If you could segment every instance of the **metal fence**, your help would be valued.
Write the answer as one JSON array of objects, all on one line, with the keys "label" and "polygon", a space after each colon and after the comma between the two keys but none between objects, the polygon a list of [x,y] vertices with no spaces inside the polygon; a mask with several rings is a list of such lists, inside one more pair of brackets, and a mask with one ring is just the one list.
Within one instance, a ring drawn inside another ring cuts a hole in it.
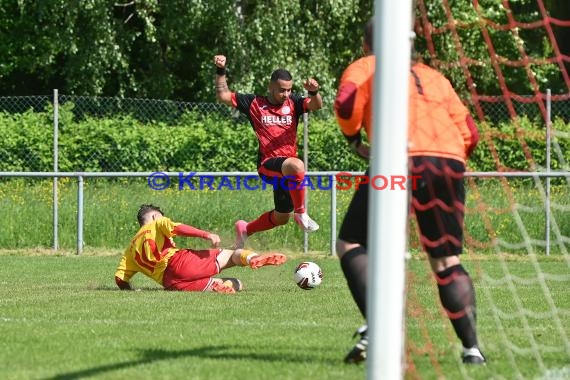
[{"label": "metal fence", "polygon": [[[77,185],[76,251],[78,255],[82,253],[84,246],[84,212],[85,208],[84,191],[84,180],[90,178],[128,178],[137,177],[149,179],[158,174],[154,172],[124,172],[114,173],[110,172],[102,173],[38,172],[0,172],[0,177],[13,178],[21,177],[30,178],[53,178],[53,246],[54,250],[59,250],[59,211],[58,180],[62,178],[71,178],[77,181]],[[539,208],[543,208],[545,224],[544,229],[544,238],[547,256],[550,251],[551,220],[557,221],[552,217],[550,199],[550,187],[549,180],[556,177],[565,178],[570,182],[570,172],[549,171],[545,172],[511,172],[507,173],[495,172],[467,172],[466,177],[482,178],[525,178],[534,179],[538,187],[542,188],[541,178],[546,180],[545,201]],[[332,182],[326,186],[329,194],[330,244],[330,255],[336,255],[335,249],[337,225],[337,198],[338,190],[336,184],[336,177],[340,172],[309,172],[305,174],[309,177],[327,177]],[[217,178],[224,177],[235,177],[258,176],[255,172],[199,172],[195,174],[194,179],[213,177]],[[563,231],[556,230],[557,244],[568,239]],[[305,254],[309,251],[308,236],[305,232],[303,246]],[[177,172],[166,172],[159,174],[173,178],[177,178],[181,174]],[[341,172],[345,175],[360,176],[363,172]],[[529,209],[528,205],[511,206]],[[558,205],[568,210],[568,206]],[[94,204],[87,207],[96,207]],[[536,200],[540,204],[542,200]]]},{"label": "metal fence", "polygon": [[[240,122],[247,122],[247,118],[224,105],[218,103],[173,101],[169,100],[134,98],[100,97],[65,95],[59,94],[54,89],[54,94],[50,95],[0,97],[0,112],[17,113],[32,112],[44,112],[51,109],[56,101],[62,106],[73,105],[72,112],[77,120],[87,117],[112,117],[118,115],[129,115],[143,122],[153,122],[176,123],[185,112],[197,112],[205,115],[210,114],[229,116]],[[510,119],[509,103],[517,115],[525,115],[532,119],[544,119],[541,109],[545,109],[547,93],[536,96],[521,96],[507,100],[502,97],[486,97],[478,101],[485,118],[492,122],[506,121]],[[562,119],[570,123],[570,98],[553,96],[551,103],[551,119]],[[316,114],[321,118],[333,118],[332,105],[324,105],[324,109]]]},{"label": "metal fence", "polygon": [[[205,114],[213,113],[225,115],[232,115],[239,118],[239,114],[232,114],[227,106],[216,103],[196,103],[153,99],[131,98],[95,97],[61,95],[55,89],[53,95],[29,96],[0,97],[0,111],[11,113],[22,113],[30,111],[37,112],[44,112],[52,109],[56,102],[62,107],[73,105],[72,111],[76,120],[80,120],[86,117],[112,117],[118,115],[129,115],[143,122],[177,122],[185,112],[196,111]],[[248,121],[243,116],[241,121]]]},{"label": "metal fence", "polygon": [[[42,112],[53,113],[53,118],[39,128],[53,128],[53,171],[49,172],[26,171],[10,172],[0,172],[0,177],[32,177],[53,178],[53,218],[54,248],[58,249],[58,179],[63,177],[76,178],[78,182],[77,253],[81,253],[83,246],[83,179],[91,177],[147,177],[157,168],[148,168],[149,172],[117,172],[112,170],[103,172],[59,172],[58,161],[63,158],[58,155],[58,135],[61,107],[68,107],[75,120],[87,118],[104,118],[119,115],[127,115],[143,122],[171,125],[177,124],[186,112],[198,112],[205,115],[210,114],[231,118],[238,123],[247,123],[247,119],[224,105],[208,103],[193,103],[146,99],[128,99],[85,97],[60,95],[54,90],[54,96],[0,97],[0,111],[11,113]],[[481,177],[499,177],[503,176],[520,177],[546,178],[546,202],[545,206],[546,220],[550,220],[549,186],[551,177],[564,177],[570,186],[569,171],[551,171],[549,158],[544,172],[527,172],[505,173],[496,172],[468,173],[468,176]],[[548,118],[545,125],[554,117],[570,120],[570,109],[567,102],[547,102]],[[335,254],[336,214],[336,191],[334,186],[331,192],[331,254]],[[500,120],[508,119],[506,108],[496,103],[489,103],[488,113],[491,119]],[[206,174],[216,176],[229,176],[248,173],[219,172]],[[338,171],[328,172],[308,172],[309,176],[323,175],[334,176]],[[304,152],[306,165],[308,159],[306,141],[307,120],[305,117]],[[550,158],[551,134],[546,134],[547,148],[546,156]],[[535,116],[539,118],[540,110],[535,106],[525,105],[525,107],[534,107]],[[305,233],[304,247],[305,253],[308,249],[308,239]],[[550,229],[547,223],[546,230],[546,241],[548,242]],[[326,112],[319,117],[332,117],[332,112],[327,116]],[[9,159],[9,157],[4,158],[0,149],[0,159]],[[32,155],[29,163],[38,157]],[[555,150],[554,154],[560,156],[561,152]],[[558,137],[569,138],[564,133]],[[31,150],[35,147],[23,147]],[[107,152],[99,152],[102,156]],[[569,167],[564,163],[564,168]]]},{"label": "metal fence", "polygon": [[[205,116],[211,115],[225,119],[247,128],[247,118],[229,107],[216,103],[197,103],[150,99],[131,99],[100,97],[92,97],[61,95],[56,90],[52,96],[32,96],[0,97],[0,111],[10,114],[39,113],[48,114],[55,112],[52,120],[45,119],[36,128],[54,129],[54,134],[58,134],[57,127],[62,124],[62,133],[70,134],[64,130],[70,114],[73,122],[78,123],[88,118],[108,121],[118,117],[129,117],[152,127],[181,125],[189,113]],[[56,165],[56,160],[60,163],[65,163],[67,158],[62,150],[53,156],[54,164],[49,166],[55,171],[61,170],[76,171],[106,171],[113,172],[138,169],[128,168],[130,163],[137,162],[140,166],[140,170],[150,171],[158,169],[153,165],[145,162],[145,152],[139,149],[136,151],[123,148],[114,140],[100,146],[94,146],[83,156],[80,167]],[[25,160],[18,168],[9,170],[27,171],[45,171],[46,156],[51,147],[47,146],[47,142],[36,139],[37,146],[30,144],[18,148]],[[547,125],[543,113],[545,105],[540,106],[533,100],[537,97],[528,97],[518,100],[509,100],[516,111],[539,124]],[[510,120],[509,108],[501,98],[479,101],[488,122],[495,123]],[[561,119],[570,122],[570,100],[551,100],[551,120]],[[187,149],[176,156],[173,152],[165,153],[164,163],[171,169],[179,166],[192,159],[192,149]],[[312,115],[312,118],[330,119],[334,116],[329,105],[322,110]],[[0,161],[9,163],[12,158],[0,148]],[[38,162],[44,163],[43,169],[39,170]],[[204,157],[211,160],[216,153],[212,152],[210,157]],[[245,142],[254,144],[253,137]],[[330,170],[336,168],[319,168],[319,170]],[[55,115],[56,109],[60,110],[58,116]],[[65,111],[66,119],[61,119]],[[254,148],[250,155],[255,156]],[[229,166],[226,170],[235,170]],[[109,124],[109,128],[117,127]]]},{"label": "metal fence", "polygon": [[525,96],[509,99],[507,103],[503,97],[487,97],[488,100],[479,100],[481,111],[484,115],[485,119],[492,123],[497,123],[510,120],[512,116],[509,108],[510,106],[516,115],[525,116],[532,120],[539,120],[543,121],[547,118],[546,111],[547,103],[550,103],[550,116],[552,120],[560,119],[570,123],[570,99],[553,97],[550,101],[546,100],[549,96],[548,92],[537,96]]},{"label": "metal fence", "polygon": [[[56,143],[65,133],[67,138],[71,132],[67,132],[65,128],[69,128],[70,121],[76,125],[83,122],[88,118],[98,120],[113,120],[113,118],[131,118],[145,125],[158,128],[184,124],[184,116],[192,113],[206,117],[210,115],[229,119],[236,123],[246,125],[247,118],[224,105],[215,103],[196,103],[149,99],[129,99],[59,95],[56,89],[53,96],[32,96],[0,97],[0,112],[11,114],[21,114],[29,113],[49,115],[53,112],[53,118],[42,120],[42,125],[36,125],[37,129],[53,130],[55,152],[58,147]],[[157,170],[155,166],[145,161],[145,152],[141,150],[136,152],[121,148],[116,142],[111,141],[86,151],[80,165],[66,169],[77,171],[121,171],[133,162],[139,162],[143,170]],[[45,141],[35,138],[28,141],[26,146],[19,146],[18,150],[22,152],[23,162],[16,170],[29,171],[38,171],[38,162],[44,162],[49,158]],[[58,171],[67,158],[63,150],[53,155],[53,170]],[[165,157],[164,162],[169,161],[170,166],[178,166],[192,157]],[[0,161],[9,163],[12,158],[0,148]],[[82,136],[72,136],[70,143]],[[86,140],[90,137],[84,130]],[[37,123],[37,119],[33,119],[32,123]],[[186,154],[191,155],[191,149]],[[115,127],[110,123],[109,128]],[[23,123],[29,120],[23,119]]]}]

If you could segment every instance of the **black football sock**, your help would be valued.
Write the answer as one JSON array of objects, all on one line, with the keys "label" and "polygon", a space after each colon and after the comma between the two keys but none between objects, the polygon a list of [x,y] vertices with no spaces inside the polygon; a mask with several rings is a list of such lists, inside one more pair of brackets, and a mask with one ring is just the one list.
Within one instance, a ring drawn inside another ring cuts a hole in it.
[{"label": "black football sock", "polygon": [[368,256],[365,248],[360,246],[352,249],[343,255],[340,261],[343,272],[354,300],[364,318],[366,318],[366,300]]},{"label": "black football sock", "polygon": [[464,347],[469,348],[477,346],[476,323],[476,305],[474,288],[470,277],[461,264],[447,268],[443,271],[435,274],[438,285],[440,300],[450,320],[457,335],[461,341]]}]

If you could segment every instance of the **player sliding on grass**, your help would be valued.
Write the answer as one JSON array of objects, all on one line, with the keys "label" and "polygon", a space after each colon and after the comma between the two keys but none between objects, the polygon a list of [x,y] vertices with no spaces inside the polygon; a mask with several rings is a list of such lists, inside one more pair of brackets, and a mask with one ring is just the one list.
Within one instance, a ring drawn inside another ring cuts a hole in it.
[{"label": "player sliding on grass", "polygon": [[[464,182],[465,163],[480,139],[474,121],[447,79],[440,73],[421,63],[413,63],[409,74],[409,120],[408,145],[409,167],[411,174],[419,177],[418,184],[412,191],[411,207],[416,216],[422,245],[427,254],[439,291],[439,298],[455,331],[463,346],[462,359],[465,364],[484,364],[486,360],[479,349],[476,328],[476,316],[475,293],[471,278],[461,263],[459,256],[463,250],[463,238],[465,191]],[[368,158],[368,147],[361,143],[361,128],[370,137],[372,131],[372,89],[375,66],[375,57],[372,53],[373,20],[366,25],[363,48],[366,56],[355,61],[346,68],[341,78],[334,106],[338,123],[351,148],[361,157]],[[368,254],[367,248],[368,234],[368,183],[357,189],[347,211],[340,229],[337,250],[343,272],[354,300],[362,314],[366,319],[366,305]],[[367,325],[357,330],[360,340],[344,359],[348,363],[357,363],[365,360],[368,344]],[[395,255],[403,255],[403,252],[388,252]],[[392,128],[389,124],[380,128]],[[392,236],[381,236],[383,240]]]},{"label": "player sliding on grass", "polygon": [[[249,235],[274,228],[287,223],[293,211],[295,221],[307,232],[314,232],[320,227],[306,212],[304,204],[305,190],[301,185],[305,174],[304,163],[297,156],[297,126],[301,115],[309,111],[319,110],[322,106],[322,99],[318,91],[319,85],[315,79],[310,78],[303,84],[309,95],[305,97],[292,94],[293,81],[290,72],[284,69],[278,69],[273,72],[270,79],[267,96],[240,93],[229,91],[226,80],[226,56],[216,55],[213,60],[217,68],[215,81],[217,98],[219,102],[235,108],[247,116],[257,137],[259,146],[257,167],[260,177],[268,179],[274,186],[274,209],[263,214],[255,220],[248,223],[242,220],[235,222],[236,234],[235,248],[243,248],[245,241]],[[287,186],[281,186],[283,177],[287,177]]]},{"label": "player sliding on grass", "polygon": [[142,205],[138,211],[137,218],[141,227],[124,253],[117,268],[115,275],[115,281],[119,288],[125,290],[132,290],[129,281],[136,273],[140,272],[151,278],[168,290],[195,291],[212,291],[222,293],[234,293],[242,289],[242,283],[236,278],[217,278],[213,277],[225,269],[235,266],[248,266],[253,269],[269,265],[282,265],[286,260],[286,255],[274,253],[260,255],[251,251],[241,249],[233,250],[216,248],[204,250],[178,249],[172,239],[174,236],[199,237],[210,241],[215,248],[219,245],[220,239],[218,235],[197,229],[191,226],[175,222],[164,215],[160,208],[152,205]]}]

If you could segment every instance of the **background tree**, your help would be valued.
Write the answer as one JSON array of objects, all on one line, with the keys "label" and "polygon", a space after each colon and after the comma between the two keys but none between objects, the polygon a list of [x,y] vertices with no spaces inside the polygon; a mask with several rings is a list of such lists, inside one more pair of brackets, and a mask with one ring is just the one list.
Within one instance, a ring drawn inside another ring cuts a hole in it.
[{"label": "background tree", "polygon": [[[302,91],[302,78],[315,75],[321,85],[326,104],[330,106],[334,97],[339,77],[346,65],[361,54],[362,27],[372,14],[373,0],[334,1],[328,0],[291,0],[286,2],[266,0],[121,0],[5,0],[0,3],[0,96],[50,94],[53,88],[58,88],[62,94],[94,96],[140,97],[214,103],[212,56],[224,53],[228,58],[230,86],[238,90],[265,93],[269,74],[277,67],[287,67],[297,79],[295,91]],[[490,63],[489,50],[479,27],[482,19],[503,25],[508,21],[502,0],[454,1],[451,8],[465,55],[475,62],[469,66],[480,94],[498,95],[502,92]],[[520,60],[520,43],[533,58],[540,59],[553,56],[544,28],[518,30],[518,34],[487,27],[498,55],[509,60]],[[443,70],[463,94],[468,96],[464,73],[459,63],[460,57],[451,33],[433,34],[434,54],[428,52],[424,35],[418,32],[417,50]],[[531,67],[543,91],[549,86],[554,93],[568,92],[560,78],[560,68],[555,64]],[[532,93],[525,67],[502,66],[509,90],[521,94]],[[516,20],[526,23],[542,19],[536,0],[518,0],[508,2]],[[449,19],[440,0],[417,0],[423,5],[433,28],[442,27]],[[548,0],[547,4],[553,17],[570,19],[567,0]],[[570,49],[570,28],[556,27],[557,42],[566,55]]]},{"label": "background tree", "polygon": [[124,94],[123,88],[134,85],[132,76],[129,71],[129,58],[125,53],[125,40],[119,34],[120,29],[117,21],[113,16],[113,8],[106,6],[111,2],[104,0],[86,0],[82,1],[52,0],[42,1],[20,0],[9,0],[0,2],[0,93],[4,95],[29,95],[50,93],[53,88],[59,88],[68,93],[89,94],[96,95],[105,93]]},{"label": "background tree", "polygon": [[[551,17],[561,20],[570,21],[570,5],[567,0],[547,0],[546,5]],[[564,27],[557,25],[552,25],[555,34],[557,43],[560,49],[560,52],[570,58],[570,27]],[[566,60],[564,63],[567,71],[570,71],[570,60]]]}]

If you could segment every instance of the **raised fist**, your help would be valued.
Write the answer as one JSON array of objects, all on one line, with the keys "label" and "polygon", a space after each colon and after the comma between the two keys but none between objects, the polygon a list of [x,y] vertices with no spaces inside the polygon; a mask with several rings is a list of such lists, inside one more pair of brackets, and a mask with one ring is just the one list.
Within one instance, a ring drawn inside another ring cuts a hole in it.
[{"label": "raised fist", "polygon": [[226,57],[223,55],[216,55],[214,58],[214,62],[217,67],[221,68],[225,68],[226,62]]}]

